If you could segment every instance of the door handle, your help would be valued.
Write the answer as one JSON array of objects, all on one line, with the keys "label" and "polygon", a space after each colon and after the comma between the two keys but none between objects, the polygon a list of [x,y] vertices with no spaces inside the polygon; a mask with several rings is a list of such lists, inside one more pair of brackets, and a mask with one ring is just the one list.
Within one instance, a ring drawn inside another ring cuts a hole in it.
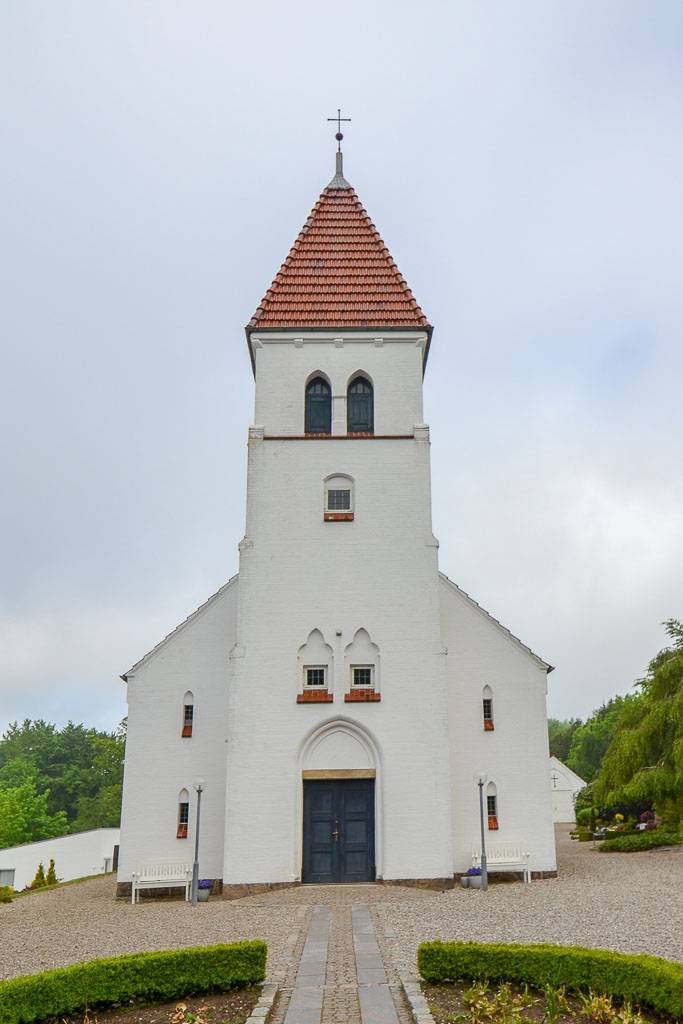
[{"label": "door handle", "polygon": [[339,828],[335,828],[332,832],[332,834],[335,838],[335,842],[338,842],[339,840],[338,838],[340,834]]}]

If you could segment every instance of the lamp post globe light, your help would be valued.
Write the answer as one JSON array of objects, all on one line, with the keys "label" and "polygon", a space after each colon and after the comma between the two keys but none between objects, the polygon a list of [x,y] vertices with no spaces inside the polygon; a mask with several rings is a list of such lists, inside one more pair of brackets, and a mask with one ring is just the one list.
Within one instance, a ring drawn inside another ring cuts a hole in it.
[{"label": "lamp post globe light", "polygon": [[202,793],[205,786],[205,778],[198,777],[193,781],[193,786],[197,794],[197,807],[196,816],[195,841],[193,871],[191,889],[191,904],[193,907],[197,905],[197,899],[199,875],[199,842],[200,820],[201,798]]},{"label": "lamp post globe light", "polygon": [[481,837],[481,873],[482,883],[481,887],[483,891],[487,891],[488,887],[487,872],[487,866],[485,846],[484,815],[483,788],[488,778],[486,772],[480,770],[474,773],[474,780],[479,788],[480,821]]}]

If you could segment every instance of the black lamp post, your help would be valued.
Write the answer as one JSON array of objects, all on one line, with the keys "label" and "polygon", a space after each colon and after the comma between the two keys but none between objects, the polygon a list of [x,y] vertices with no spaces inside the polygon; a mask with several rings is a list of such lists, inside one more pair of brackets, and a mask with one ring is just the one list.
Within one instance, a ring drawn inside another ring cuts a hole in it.
[{"label": "black lamp post", "polygon": [[193,786],[197,793],[197,802],[194,857],[192,883],[191,886],[191,904],[193,907],[197,905],[197,899],[199,875],[199,842],[200,820],[201,797],[206,781],[202,778],[198,778],[194,781]]},{"label": "black lamp post", "polygon": [[483,771],[477,771],[474,775],[474,779],[479,788],[480,819],[481,835],[481,866],[482,890],[487,891],[488,887],[486,854],[485,845],[483,789],[484,785],[487,781],[487,774]]}]

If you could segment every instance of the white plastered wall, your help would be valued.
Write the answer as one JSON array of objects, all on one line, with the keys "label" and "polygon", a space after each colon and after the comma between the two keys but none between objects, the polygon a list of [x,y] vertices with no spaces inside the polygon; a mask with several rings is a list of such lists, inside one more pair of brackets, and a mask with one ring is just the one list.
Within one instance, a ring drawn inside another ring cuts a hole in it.
[{"label": "white plastered wall", "polygon": [[[453,843],[455,872],[465,871],[471,864],[472,845],[480,846],[479,791],[472,775],[482,769],[496,786],[499,830],[486,830],[487,841],[516,844],[529,851],[531,871],[556,871],[552,802],[548,782],[548,744],[546,706],[546,667],[453,584],[441,576],[441,616],[443,641],[448,649],[449,723],[451,746],[453,805]],[[485,685],[492,691],[494,730],[484,731],[482,696]]]},{"label": "white plastered wall", "polygon": [[[128,674],[128,732],[126,752],[118,881],[128,881],[141,862],[154,859],[193,860],[196,804],[193,781],[200,776],[205,779],[201,810],[200,875],[207,878],[222,878],[226,778],[227,696],[229,677],[229,652],[234,642],[238,583],[235,577]],[[184,787],[190,795],[188,838],[177,839],[178,794]],[[194,698],[194,717],[192,737],[181,737],[184,694],[190,689]]]}]

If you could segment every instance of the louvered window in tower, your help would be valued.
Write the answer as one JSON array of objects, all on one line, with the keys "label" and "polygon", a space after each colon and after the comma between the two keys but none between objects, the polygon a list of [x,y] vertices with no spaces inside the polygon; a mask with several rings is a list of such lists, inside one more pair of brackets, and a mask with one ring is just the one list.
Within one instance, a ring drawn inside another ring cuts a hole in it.
[{"label": "louvered window in tower", "polygon": [[373,387],[366,378],[358,376],[350,383],[347,393],[347,433],[373,433],[374,429]]},{"label": "louvered window in tower", "polygon": [[321,377],[317,377],[310,381],[306,388],[305,399],[305,434],[331,434],[331,390],[329,384]]}]

